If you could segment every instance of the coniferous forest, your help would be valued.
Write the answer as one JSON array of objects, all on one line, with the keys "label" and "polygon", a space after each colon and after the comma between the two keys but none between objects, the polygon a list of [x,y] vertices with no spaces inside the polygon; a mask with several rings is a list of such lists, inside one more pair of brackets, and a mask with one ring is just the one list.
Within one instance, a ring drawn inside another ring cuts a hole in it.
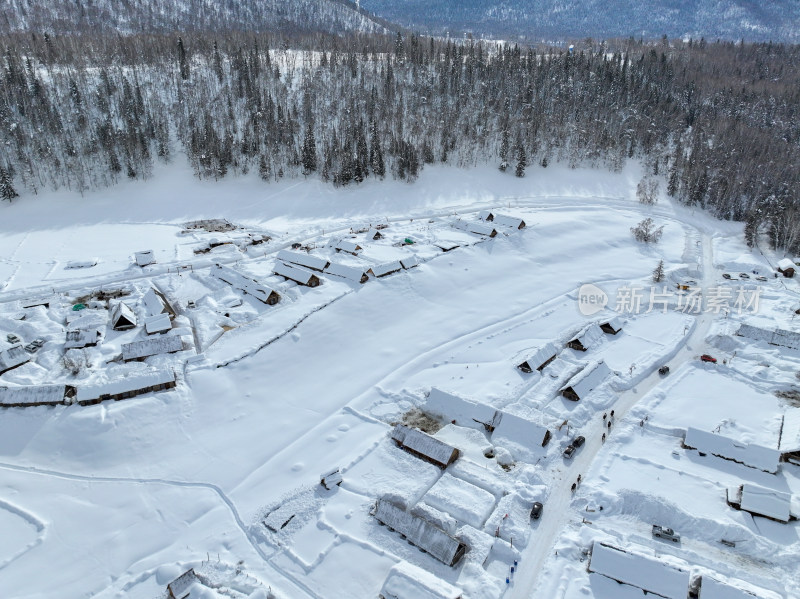
[{"label": "coniferous forest", "polygon": [[314,176],[335,186],[356,185],[368,178],[414,180],[426,165],[443,163],[465,168],[483,164],[497,165],[511,177],[554,163],[619,171],[629,159],[641,160],[651,175],[662,178],[667,192],[684,203],[704,208],[719,218],[743,220],[749,242],[766,232],[776,248],[794,251],[800,248],[800,199],[797,194],[800,160],[800,47],[782,44],[660,40],[650,43],[632,39],[599,43],[588,39],[573,48],[531,47],[467,40],[453,41],[406,34],[277,34],[192,32],[183,34],[6,34],[0,38],[0,197],[9,200],[48,189],[94,190],[125,179],[147,179],[156,162],[188,159],[198,177],[213,180],[253,171],[266,181]]}]

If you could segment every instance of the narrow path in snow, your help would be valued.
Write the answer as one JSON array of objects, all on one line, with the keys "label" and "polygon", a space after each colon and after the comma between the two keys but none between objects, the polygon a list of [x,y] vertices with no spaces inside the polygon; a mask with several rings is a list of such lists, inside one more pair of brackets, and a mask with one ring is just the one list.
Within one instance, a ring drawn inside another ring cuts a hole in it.
[{"label": "narrow path in snow", "polygon": [[[599,413],[594,422],[585,429],[586,442],[573,459],[565,462],[565,469],[560,480],[551,488],[542,517],[532,534],[528,545],[521,558],[514,582],[506,593],[506,597],[524,599],[536,596],[534,590],[547,558],[554,554],[554,546],[560,532],[570,520],[580,524],[579,514],[571,509],[572,495],[571,487],[579,474],[583,475],[587,472],[603,446],[601,435],[607,428]],[[681,348],[668,364],[673,371],[686,362],[698,358],[715,314],[702,312],[697,318],[695,326],[683,341]],[[614,404],[615,420],[622,420],[632,407],[662,381],[661,376],[655,370],[631,389],[622,393]],[[717,283],[717,272],[713,265],[713,251],[712,238],[705,233],[702,237],[702,286],[703,292]],[[612,426],[609,435],[615,434]]]}]

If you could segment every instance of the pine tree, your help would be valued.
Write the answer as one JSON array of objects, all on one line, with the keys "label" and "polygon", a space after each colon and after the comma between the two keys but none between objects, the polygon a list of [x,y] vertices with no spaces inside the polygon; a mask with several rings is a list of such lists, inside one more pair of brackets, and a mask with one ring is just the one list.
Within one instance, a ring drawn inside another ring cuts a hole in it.
[{"label": "pine tree", "polygon": [[660,260],[657,266],[654,270],[652,276],[652,281],[655,283],[661,283],[664,279],[664,264],[663,260]]},{"label": "pine tree", "polygon": [[2,167],[0,167],[0,199],[7,200],[10,202],[15,198],[19,197],[19,195],[14,188],[12,183],[12,179],[9,171]]},{"label": "pine tree", "polygon": [[177,45],[178,57],[179,70],[180,74],[182,80],[188,80],[190,75],[190,71],[185,49],[183,42],[181,37],[178,37]]},{"label": "pine tree", "polygon": [[504,172],[508,167],[509,138],[508,128],[504,127],[502,131],[501,145],[500,147],[499,154],[501,162],[499,169]]},{"label": "pine tree", "polygon": [[313,128],[313,122],[307,125],[302,148],[302,155],[301,159],[303,168],[303,173],[307,175],[317,170],[317,156],[316,143]]},{"label": "pine tree", "polygon": [[515,172],[515,175],[520,178],[525,176],[525,169],[527,165],[527,156],[522,139],[521,135],[519,135],[517,143],[517,158],[518,160]]},{"label": "pine tree", "polygon": [[214,71],[216,75],[219,82],[222,83],[224,75],[222,65],[222,61],[220,53],[218,47],[216,39],[213,45],[213,63]]}]

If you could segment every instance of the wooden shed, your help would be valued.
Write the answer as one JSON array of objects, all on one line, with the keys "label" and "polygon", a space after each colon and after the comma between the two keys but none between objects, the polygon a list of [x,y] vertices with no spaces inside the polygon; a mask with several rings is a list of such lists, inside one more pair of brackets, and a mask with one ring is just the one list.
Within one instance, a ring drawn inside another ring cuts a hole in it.
[{"label": "wooden shed", "polygon": [[155,263],[155,259],[153,250],[146,250],[144,251],[140,251],[135,253],[135,261],[138,266],[143,267]]},{"label": "wooden shed", "polygon": [[394,261],[385,263],[372,266],[369,270],[376,278],[380,278],[399,271],[403,269],[402,264],[398,261]]},{"label": "wooden shed", "polygon": [[459,450],[421,431],[398,424],[392,432],[392,438],[399,447],[410,453],[443,469],[457,460],[460,454]]},{"label": "wooden shed", "polygon": [[191,592],[191,587],[200,580],[193,569],[189,569],[167,585],[167,590],[169,599],[186,599],[190,598]]},{"label": "wooden shed", "polygon": [[268,305],[274,305],[279,302],[280,296],[277,292],[253,279],[244,275],[233,269],[216,263],[211,269],[211,274],[217,278],[243,293],[251,296]]},{"label": "wooden shed", "polygon": [[363,284],[369,280],[366,269],[361,266],[353,266],[335,263],[331,263],[325,270],[325,273],[343,278],[350,281]]},{"label": "wooden shed", "polygon": [[495,223],[499,225],[518,229],[522,229],[526,227],[525,221],[517,217],[509,216],[490,211],[482,211],[479,216],[482,220]]},{"label": "wooden shed", "polygon": [[567,347],[579,351],[586,351],[597,343],[602,337],[603,333],[601,328],[596,323],[592,323],[584,328],[567,343]]},{"label": "wooden shed", "polygon": [[103,383],[79,386],[74,399],[81,405],[92,405],[107,400],[113,400],[117,401],[148,393],[171,389],[176,386],[176,377],[174,372],[170,367],[138,373]]},{"label": "wooden shed", "polygon": [[0,407],[17,407],[50,406],[58,405],[66,403],[66,398],[74,394],[74,388],[63,385],[35,385],[31,386],[9,387],[0,387]]},{"label": "wooden shed", "polygon": [[793,261],[788,258],[784,258],[777,263],[777,269],[784,277],[791,278],[795,275],[796,266]]},{"label": "wooden shed", "polygon": [[349,253],[353,255],[357,255],[357,253],[363,249],[360,245],[355,242],[346,239],[342,239],[332,244],[332,245],[337,252],[344,252]]},{"label": "wooden shed", "polygon": [[373,515],[382,524],[404,536],[408,542],[416,546],[444,564],[452,567],[463,557],[467,550],[466,544],[452,537],[435,525],[424,519],[408,512],[396,505],[384,499],[378,499]]},{"label": "wooden shed", "polygon": [[299,265],[317,271],[322,272],[330,263],[326,258],[314,255],[304,252],[294,252],[286,250],[280,250],[276,256],[278,260],[288,264]]},{"label": "wooden shed", "polygon": [[312,287],[317,287],[320,283],[320,279],[315,275],[307,270],[293,266],[277,260],[273,268],[273,273],[283,277],[287,280],[291,280],[301,285]]},{"label": "wooden shed", "polygon": [[593,364],[591,364],[570,379],[567,383],[560,391],[561,395],[570,400],[577,401],[584,398],[607,379],[612,374],[610,370],[602,359]]}]

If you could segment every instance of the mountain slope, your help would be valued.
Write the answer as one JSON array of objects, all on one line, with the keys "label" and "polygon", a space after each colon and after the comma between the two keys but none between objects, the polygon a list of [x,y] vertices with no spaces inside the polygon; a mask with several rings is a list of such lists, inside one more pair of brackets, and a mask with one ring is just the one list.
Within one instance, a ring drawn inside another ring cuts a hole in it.
[{"label": "mountain slope", "polygon": [[176,31],[224,31],[228,30],[317,31],[336,33],[355,31],[372,33],[385,31],[384,25],[347,0],[260,0],[256,1],[230,0],[223,2],[212,0],[128,0],[121,2],[114,0],[50,0],[45,3],[40,0],[7,0],[10,5],[0,16],[0,32],[25,31],[59,33],[114,31],[125,33]]},{"label": "mountain slope", "polygon": [[479,35],[511,37],[521,36],[528,41],[568,37],[659,37],[666,33],[670,38],[684,36],[728,39],[767,40],[796,42],[800,40],[800,4],[794,0],[775,0],[768,2],[749,0],[506,0],[491,2],[475,0],[361,0],[361,6],[394,22],[413,27],[420,27],[434,33],[469,31]]}]

